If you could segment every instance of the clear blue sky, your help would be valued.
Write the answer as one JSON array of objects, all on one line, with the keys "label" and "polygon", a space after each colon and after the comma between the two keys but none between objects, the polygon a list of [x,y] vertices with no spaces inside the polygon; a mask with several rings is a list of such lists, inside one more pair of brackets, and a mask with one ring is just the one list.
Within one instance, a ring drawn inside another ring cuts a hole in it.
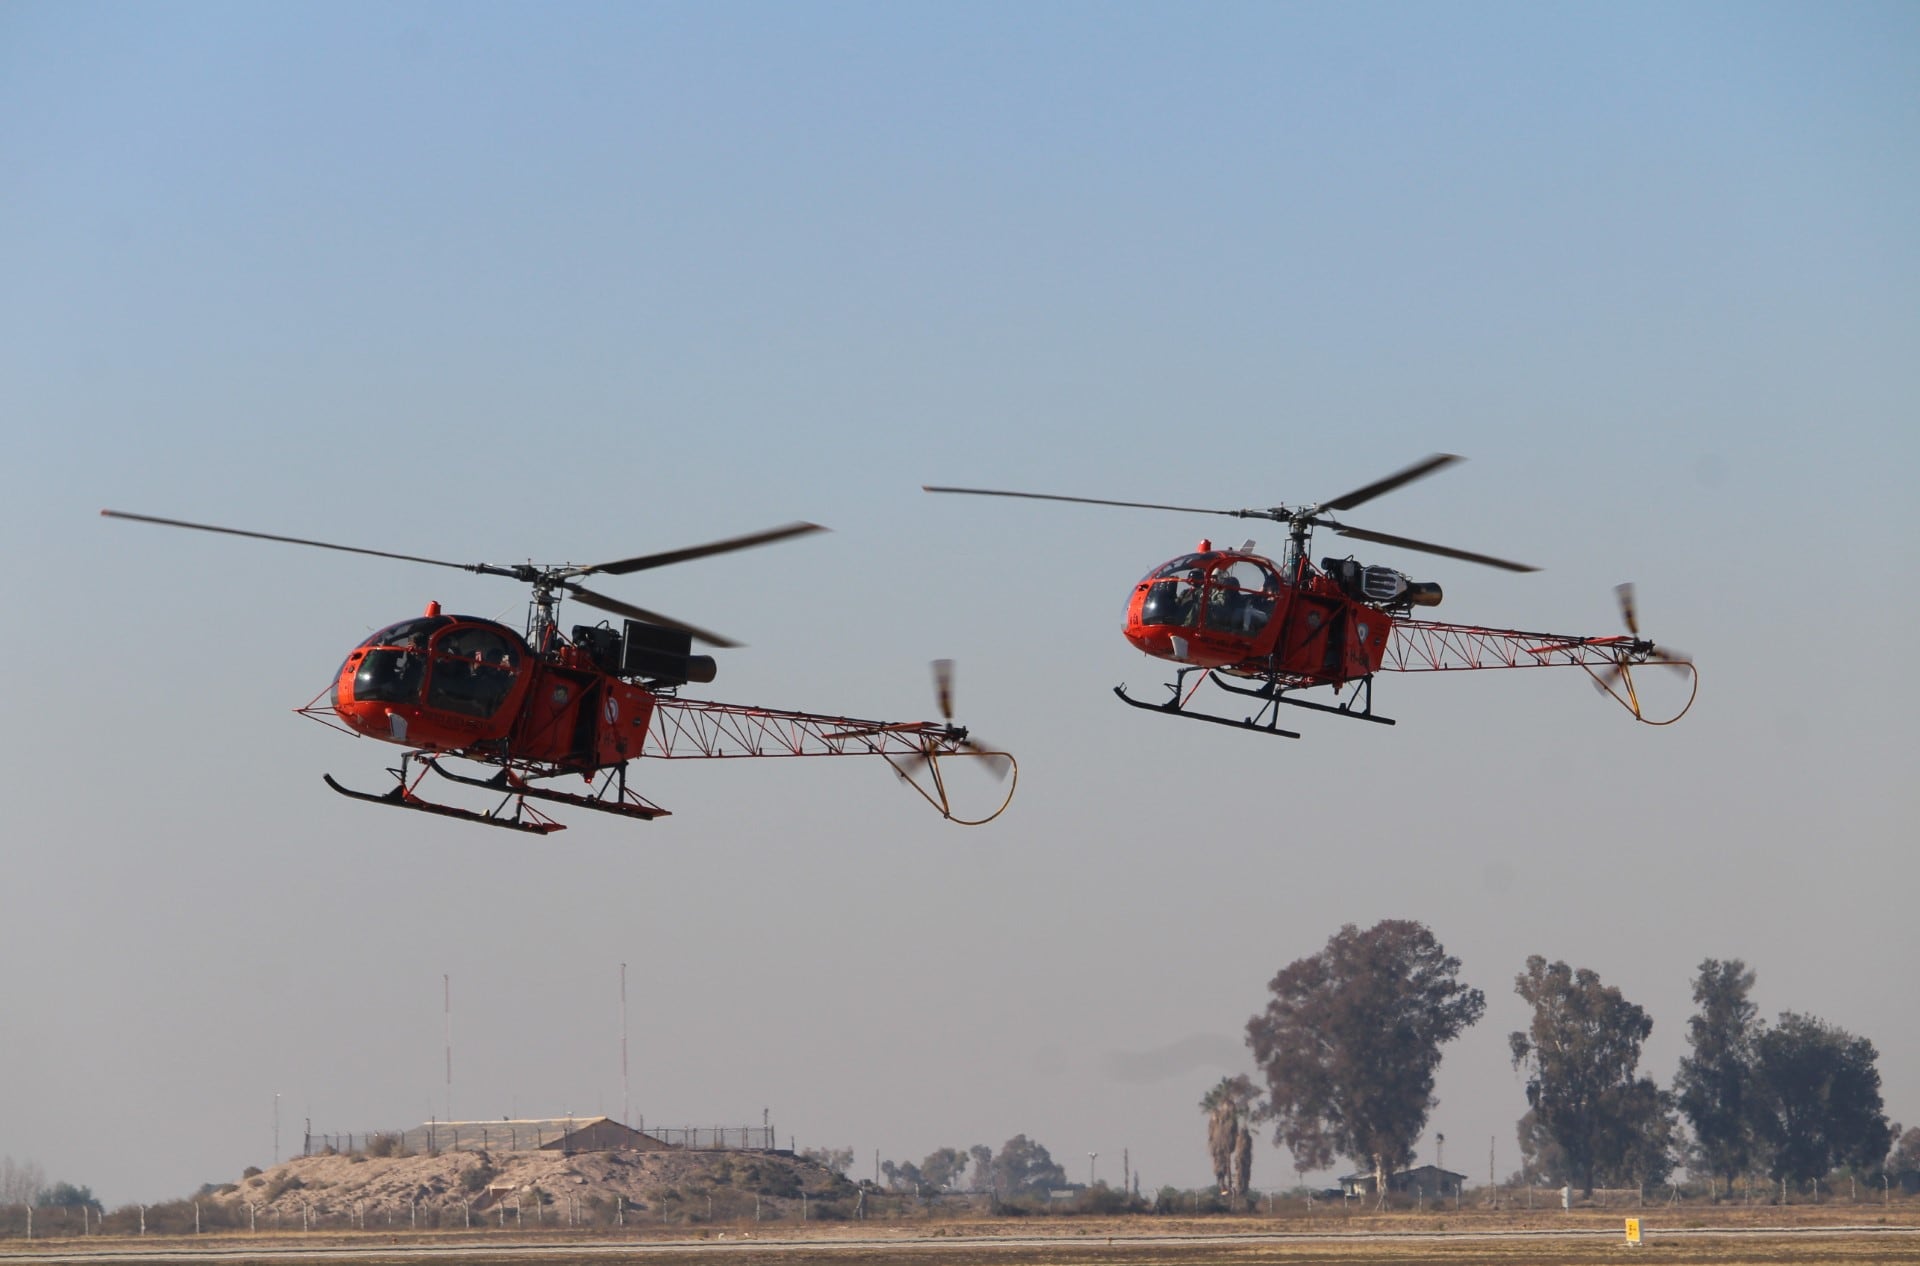
[{"label": "clear blue sky", "polygon": [[[0,9],[0,410],[6,440],[5,837],[0,953],[12,984],[0,1039],[0,1151],[117,1202],[175,1197],[271,1160],[276,1093],[282,1138],[455,1116],[620,1111],[618,965],[629,963],[632,1103],[655,1124],[774,1123],[800,1143],[905,1159],[1027,1132],[1082,1177],[1089,1151],[1114,1180],[1123,1147],[1149,1186],[1206,1181],[1200,1094],[1248,1062],[1239,1037],[1273,973],[1348,922],[1420,918],[1489,995],[1488,1017],[1449,1052],[1433,1119],[1451,1168],[1509,1173],[1524,1099],[1503,1039],[1526,1021],[1510,982],[1532,952],[1594,969],[1654,1015],[1647,1070],[1670,1081],[1701,958],[1746,958],[1763,1012],[1809,1011],[1877,1043],[1890,1115],[1920,1119],[1912,722],[1920,382],[1920,11],[1909,5],[11,4]],[[587,821],[539,843],[332,798],[319,774],[378,788],[393,751],[293,717],[358,638],[434,600],[518,623],[523,594],[504,581],[99,520],[103,505],[465,561],[593,561],[811,518],[835,533],[603,587],[737,636],[714,697],[891,718],[928,714],[927,659],[960,659],[962,717],[1021,756],[1020,799],[991,829],[952,829],[858,761],[639,767],[638,781],[676,815],[650,825]],[[1127,713],[1107,690],[1167,677],[1117,636],[1129,583],[1225,520],[925,497],[925,481],[1236,507],[1330,497],[1439,449],[1473,460],[1350,516],[1366,526],[1540,563],[1521,577],[1383,550],[1369,557],[1446,584],[1445,618],[1576,633],[1613,631],[1612,584],[1636,579],[1648,631],[1700,657],[1701,703],[1673,730],[1637,728],[1570,675],[1515,673],[1383,681],[1394,730],[1308,717],[1293,744]],[[455,1084],[444,1085],[441,976],[453,978]],[[1263,1148],[1255,1185],[1293,1181],[1285,1153]]]}]

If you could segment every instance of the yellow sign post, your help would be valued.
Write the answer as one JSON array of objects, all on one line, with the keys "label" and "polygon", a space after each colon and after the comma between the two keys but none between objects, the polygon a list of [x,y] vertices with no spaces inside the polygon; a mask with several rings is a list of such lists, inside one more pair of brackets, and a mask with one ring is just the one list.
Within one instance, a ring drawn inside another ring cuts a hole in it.
[{"label": "yellow sign post", "polygon": [[1638,1247],[1641,1243],[1641,1226],[1639,1218],[1625,1218],[1625,1238],[1627,1245]]}]

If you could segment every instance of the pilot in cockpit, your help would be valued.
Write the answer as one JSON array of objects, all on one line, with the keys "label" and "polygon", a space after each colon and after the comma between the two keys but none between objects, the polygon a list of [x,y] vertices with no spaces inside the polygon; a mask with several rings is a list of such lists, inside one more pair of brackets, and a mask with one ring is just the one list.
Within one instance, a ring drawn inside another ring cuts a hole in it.
[{"label": "pilot in cockpit", "polygon": [[1216,576],[1209,597],[1207,624],[1210,628],[1236,633],[1241,632],[1242,616],[1245,604],[1245,596],[1241,589],[1238,579],[1229,574],[1221,573]]}]

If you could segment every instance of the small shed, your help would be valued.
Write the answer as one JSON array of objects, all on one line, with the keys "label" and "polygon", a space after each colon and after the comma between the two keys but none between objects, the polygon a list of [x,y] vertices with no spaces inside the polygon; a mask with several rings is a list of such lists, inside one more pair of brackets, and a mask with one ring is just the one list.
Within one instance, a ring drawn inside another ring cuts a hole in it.
[{"label": "small shed", "polygon": [[[1393,1172],[1388,1179],[1389,1191],[1394,1194],[1408,1194],[1432,1198],[1453,1197],[1461,1194],[1467,1176],[1429,1164]],[[1375,1179],[1371,1171],[1345,1176],[1339,1180],[1342,1196],[1374,1195],[1376,1191]]]}]

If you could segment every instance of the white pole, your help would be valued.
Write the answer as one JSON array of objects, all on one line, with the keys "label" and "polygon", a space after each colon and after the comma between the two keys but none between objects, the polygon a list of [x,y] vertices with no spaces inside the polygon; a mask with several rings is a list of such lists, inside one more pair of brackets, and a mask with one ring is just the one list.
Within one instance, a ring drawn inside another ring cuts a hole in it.
[{"label": "white pole", "polygon": [[630,1090],[628,1062],[627,996],[626,983],[627,963],[621,962],[620,968],[621,1065],[623,1088],[622,1124],[631,1125]]},{"label": "white pole", "polygon": [[451,1110],[451,1087],[452,1081],[450,975],[443,973],[443,1005],[445,1052],[445,1081],[446,1119],[450,1122],[454,1119]]}]

